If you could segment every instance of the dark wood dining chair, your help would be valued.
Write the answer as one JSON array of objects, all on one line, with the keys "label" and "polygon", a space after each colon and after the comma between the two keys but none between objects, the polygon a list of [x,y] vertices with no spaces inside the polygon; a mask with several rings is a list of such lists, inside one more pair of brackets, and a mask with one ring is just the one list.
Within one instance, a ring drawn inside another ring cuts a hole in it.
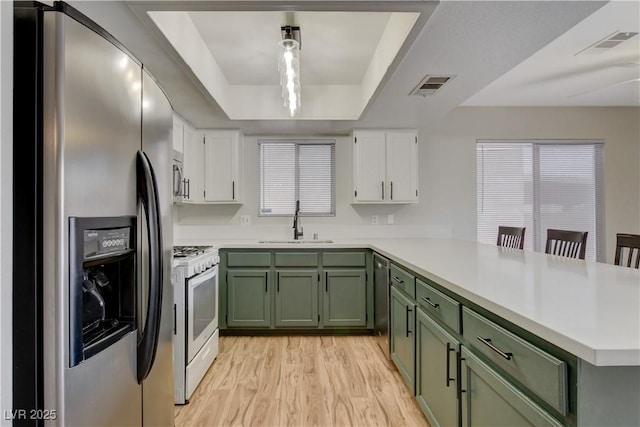
[{"label": "dark wood dining chair", "polygon": [[586,243],[588,232],[573,231],[553,229],[548,229],[545,253],[573,258],[577,258],[583,260],[585,259]]},{"label": "dark wood dining chair", "polygon": [[[615,257],[615,265],[624,266],[623,252],[628,252],[627,258],[626,267],[632,267],[633,264],[636,269],[640,268],[640,235],[621,233],[616,234],[617,239]],[[635,255],[635,263],[633,263],[634,253]]]},{"label": "dark wood dining chair", "polygon": [[525,227],[519,227],[499,226],[498,230],[497,245],[499,246],[512,248],[523,249],[524,243]]}]

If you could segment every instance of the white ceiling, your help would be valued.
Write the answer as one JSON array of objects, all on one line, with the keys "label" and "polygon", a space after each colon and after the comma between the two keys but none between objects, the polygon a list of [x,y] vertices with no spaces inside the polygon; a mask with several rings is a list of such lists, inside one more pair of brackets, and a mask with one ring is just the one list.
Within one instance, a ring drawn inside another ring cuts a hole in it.
[{"label": "white ceiling", "polygon": [[610,49],[586,49],[617,32],[640,32],[640,1],[615,1],[606,5],[468,99],[463,105],[474,106],[640,106],[640,34]]},{"label": "white ceiling", "polygon": [[[136,55],[162,84],[176,111],[197,127],[238,128],[252,134],[344,134],[355,128],[378,127],[427,127],[435,124],[451,110],[462,105],[639,105],[637,98],[627,99],[638,88],[632,84],[617,85],[582,96],[573,96],[570,104],[566,100],[568,95],[638,75],[638,69],[628,65],[621,67],[611,66],[613,59],[608,57],[594,58],[573,55],[613,31],[638,31],[640,15],[627,8],[637,7],[638,2],[570,1],[444,1],[438,4],[428,20],[401,51],[391,71],[378,89],[361,117],[355,120],[231,120],[215,99],[149,18],[146,11],[206,9],[216,14],[243,6],[245,11],[273,12],[278,6],[294,12],[364,11],[376,9],[380,12],[415,11],[415,5],[435,4],[423,1],[377,1],[283,2],[266,0],[256,1],[182,2],[166,1],[107,2],[70,2],[76,7],[107,29]],[[426,74],[451,74],[457,76],[436,95],[425,97],[407,95]],[[637,37],[627,42],[636,43],[634,56],[625,54],[614,61],[634,62],[638,52]],[[326,62],[332,73],[345,74],[354,70],[341,70],[341,65]],[[242,77],[232,72],[231,79],[255,78],[257,82],[268,81],[250,73]],[[303,54],[307,55],[307,34],[303,28]],[[212,37],[216,40],[233,40],[233,34]],[[245,66],[234,66],[248,69],[254,67],[250,62]],[[229,65],[239,60],[229,58]],[[630,45],[615,48],[632,49]],[[604,63],[606,70],[599,69]]]}]

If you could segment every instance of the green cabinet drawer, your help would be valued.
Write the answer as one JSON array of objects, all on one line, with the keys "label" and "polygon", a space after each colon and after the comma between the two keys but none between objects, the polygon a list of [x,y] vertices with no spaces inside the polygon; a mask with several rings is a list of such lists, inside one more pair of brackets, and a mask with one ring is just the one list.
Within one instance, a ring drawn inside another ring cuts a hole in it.
[{"label": "green cabinet drawer", "polygon": [[433,318],[439,320],[456,332],[460,333],[459,310],[460,304],[456,301],[430,286],[419,279],[416,279],[416,299],[420,307]]},{"label": "green cabinet drawer", "polygon": [[227,252],[227,267],[270,267],[271,263],[271,254],[268,252]]},{"label": "green cabinet drawer", "polygon": [[554,427],[560,427],[564,425],[514,386],[506,379],[483,362],[463,346],[461,350],[461,384],[464,391],[461,395],[461,401],[462,427],[513,426],[526,426],[537,427],[541,426]]},{"label": "green cabinet drawer", "polygon": [[322,262],[324,267],[365,267],[366,261],[365,252],[324,252],[322,255]]},{"label": "green cabinet drawer", "polygon": [[318,266],[318,254],[314,252],[275,252],[275,267],[314,267]]},{"label": "green cabinet drawer", "polygon": [[416,296],[415,289],[415,277],[410,273],[401,268],[395,264],[391,264],[390,272],[391,274],[391,284],[404,292],[414,300]]},{"label": "green cabinet drawer", "polygon": [[490,360],[562,414],[566,416],[568,409],[568,397],[567,368],[566,363],[501,327],[470,309],[463,307],[463,323],[464,337],[473,348],[483,354]]}]

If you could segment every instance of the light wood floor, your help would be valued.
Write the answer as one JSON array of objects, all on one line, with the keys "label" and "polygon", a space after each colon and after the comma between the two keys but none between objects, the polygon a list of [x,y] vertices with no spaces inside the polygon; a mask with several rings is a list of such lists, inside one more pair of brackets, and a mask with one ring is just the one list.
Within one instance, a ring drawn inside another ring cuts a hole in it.
[{"label": "light wood floor", "polygon": [[394,365],[385,358],[372,336],[271,336],[267,337],[220,337],[220,354],[193,395],[188,405],[176,406],[175,427],[190,426],[409,426],[429,426]]}]

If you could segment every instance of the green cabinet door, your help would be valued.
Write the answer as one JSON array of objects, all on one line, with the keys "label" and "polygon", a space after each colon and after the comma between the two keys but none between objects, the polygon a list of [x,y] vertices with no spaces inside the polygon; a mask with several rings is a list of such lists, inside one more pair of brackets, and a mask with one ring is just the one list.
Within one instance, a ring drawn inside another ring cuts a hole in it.
[{"label": "green cabinet door", "polygon": [[227,279],[227,325],[230,327],[241,327],[258,328],[271,326],[269,270],[264,269],[258,270],[247,270],[229,269]]},{"label": "green cabinet door", "polygon": [[459,341],[449,334],[418,307],[416,321],[416,398],[432,427],[457,427],[459,423],[459,408],[457,396],[457,352],[459,348]]},{"label": "green cabinet door", "polygon": [[504,378],[475,356],[469,350],[463,346],[461,351],[462,377],[462,426],[467,427],[481,426],[504,427],[537,426],[559,426],[563,425]]},{"label": "green cabinet door", "polygon": [[325,288],[323,294],[323,325],[326,327],[341,327],[345,326],[354,327],[365,327],[367,322],[366,273],[365,269],[352,269],[350,270],[342,269],[324,271]]},{"label": "green cabinet door", "polygon": [[415,341],[414,337],[415,319],[414,315],[415,307],[413,302],[394,287],[392,285],[391,290],[391,357],[398,369],[401,375],[409,387],[411,392],[415,394]]},{"label": "green cabinet door", "polygon": [[275,323],[276,327],[316,327],[318,324],[318,287],[319,273],[315,268],[314,270],[276,270],[276,274]]}]

